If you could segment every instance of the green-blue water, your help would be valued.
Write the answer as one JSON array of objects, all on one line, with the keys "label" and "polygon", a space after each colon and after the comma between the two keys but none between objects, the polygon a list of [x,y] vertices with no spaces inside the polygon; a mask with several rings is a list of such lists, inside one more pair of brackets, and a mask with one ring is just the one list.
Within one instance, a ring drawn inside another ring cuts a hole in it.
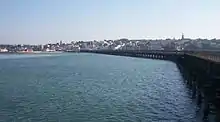
[{"label": "green-blue water", "polygon": [[154,60],[125,57],[91,54],[42,54],[35,55],[0,55],[0,121],[5,122],[81,122],[156,122],[160,121],[175,122],[191,122],[196,121],[196,106],[192,99],[175,64],[167,61]]}]

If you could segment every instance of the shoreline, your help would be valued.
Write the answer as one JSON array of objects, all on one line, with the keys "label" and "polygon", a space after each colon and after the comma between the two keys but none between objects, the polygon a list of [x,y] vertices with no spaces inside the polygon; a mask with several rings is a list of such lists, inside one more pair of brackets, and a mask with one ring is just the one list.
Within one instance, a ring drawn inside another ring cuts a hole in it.
[{"label": "shoreline", "polygon": [[57,54],[64,53],[64,51],[56,51],[52,52],[40,51],[35,51],[33,52],[0,52],[0,54]]}]

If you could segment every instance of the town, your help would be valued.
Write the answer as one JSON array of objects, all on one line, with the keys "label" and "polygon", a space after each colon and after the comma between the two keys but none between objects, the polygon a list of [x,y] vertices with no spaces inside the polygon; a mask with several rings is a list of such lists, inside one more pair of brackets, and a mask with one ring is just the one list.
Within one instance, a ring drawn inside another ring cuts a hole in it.
[{"label": "town", "polygon": [[144,39],[136,40],[130,40],[125,38],[116,40],[91,41],[73,41],[69,43],[63,43],[63,40],[58,43],[53,44],[35,45],[23,45],[19,44],[15,45],[11,45],[1,44],[0,47],[0,52],[3,53],[12,52],[10,53],[22,52],[26,53],[37,52],[53,52],[57,51],[68,52],[73,52],[83,50],[158,50],[187,51],[185,50],[196,51],[220,51],[220,39],[195,39],[185,38],[183,34],[182,35],[180,39],[164,39],[148,40]]}]

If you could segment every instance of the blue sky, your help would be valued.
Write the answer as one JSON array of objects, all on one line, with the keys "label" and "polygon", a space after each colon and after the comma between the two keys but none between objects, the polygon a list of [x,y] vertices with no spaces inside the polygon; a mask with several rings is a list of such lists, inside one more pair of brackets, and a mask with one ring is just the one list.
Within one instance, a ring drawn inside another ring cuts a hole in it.
[{"label": "blue sky", "polygon": [[80,40],[92,40],[115,39],[123,38],[134,39],[176,38],[180,38],[182,32],[186,37],[193,38],[220,38],[220,0],[0,0],[0,43],[17,44],[38,44],[58,42],[60,40],[64,40],[64,42]]}]

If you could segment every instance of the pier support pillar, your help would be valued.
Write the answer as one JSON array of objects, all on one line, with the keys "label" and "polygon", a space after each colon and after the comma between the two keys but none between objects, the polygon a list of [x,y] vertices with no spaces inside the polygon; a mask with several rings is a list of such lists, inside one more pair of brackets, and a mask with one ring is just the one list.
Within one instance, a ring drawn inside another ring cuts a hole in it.
[{"label": "pier support pillar", "polygon": [[220,122],[220,110],[218,110],[216,114],[215,121],[216,122]]},{"label": "pier support pillar", "polygon": [[200,89],[198,92],[197,101],[197,105],[200,106],[202,102],[202,95]]},{"label": "pier support pillar", "polygon": [[196,85],[193,81],[192,86],[192,98],[195,98],[196,96],[196,92],[197,88],[196,90]]},{"label": "pier support pillar", "polygon": [[208,118],[208,116],[210,111],[210,107],[207,99],[204,99],[204,107],[203,116],[203,120],[207,120]]}]

